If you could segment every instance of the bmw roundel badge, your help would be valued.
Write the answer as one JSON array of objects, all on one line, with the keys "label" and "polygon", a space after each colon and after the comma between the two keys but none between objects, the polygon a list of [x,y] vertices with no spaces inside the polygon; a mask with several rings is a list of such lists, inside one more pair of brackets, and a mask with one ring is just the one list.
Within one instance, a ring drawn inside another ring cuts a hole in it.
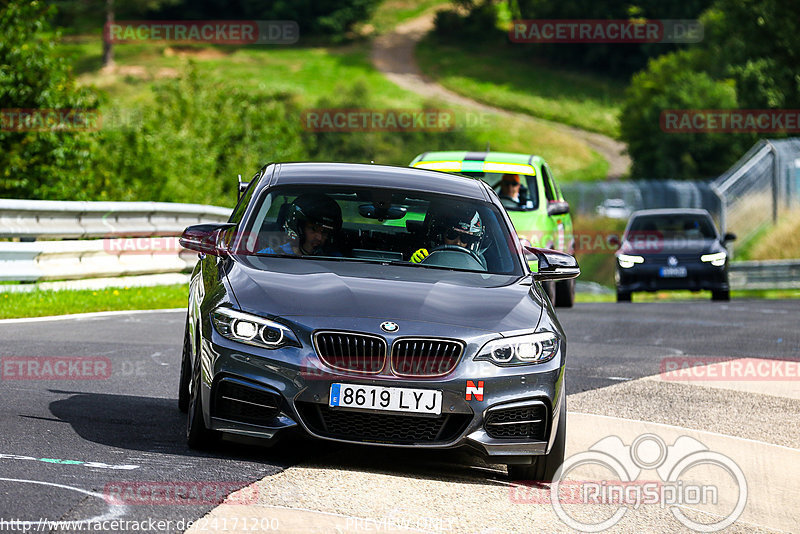
[{"label": "bmw roundel badge", "polygon": [[393,333],[398,331],[399,330],[399,326],[396,322],[387,321],[382,323],[381,322],[380,328],[384,331],[389,333]]}]

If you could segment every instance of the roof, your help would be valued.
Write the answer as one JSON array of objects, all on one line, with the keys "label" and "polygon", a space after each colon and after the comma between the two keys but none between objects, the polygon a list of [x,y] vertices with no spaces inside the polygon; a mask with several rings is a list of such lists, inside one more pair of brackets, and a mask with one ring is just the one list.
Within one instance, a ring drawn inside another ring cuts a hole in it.
[{"label": "roof", "polygon": [[269,186],[292,184],[316,184],[395,188],[415,191],[447,194],[487,201],[488,197],[481,182],[472,178],[441,172],[406,167],[349,163],[322,163],[309,162],[305,163],[277,163]]},{"label": "roof", "polygon": [[536,176],[536,166],[540,166],[544,162],[541,157],[529,154],[499,152],[443,151],[437,152],[428,152],[418,155],[409,166],[451,172],[476,172],[513,173],[531,175]]}]

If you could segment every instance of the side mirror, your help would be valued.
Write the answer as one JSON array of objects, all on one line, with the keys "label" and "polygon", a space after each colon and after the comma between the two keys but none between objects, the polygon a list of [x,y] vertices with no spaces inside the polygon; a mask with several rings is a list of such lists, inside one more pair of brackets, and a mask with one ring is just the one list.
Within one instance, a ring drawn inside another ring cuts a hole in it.
[{"label": "side mirror", "polygon": [[557,200],[548,202],[547,209],[548,215],[559,215],[568,214],[570,210],[569,203],[565,201],[561,201]]},{"label": "side mirror", "polygon": [[[563,280],[575,278],[581,273],[576,259],[572,255],[550,249],[529,247],[525,247],[525,256],[528,261],[532,271],[535,266],[536,270],[533,274],[534,279],[539,281],[552,280]],[[534,261],[535,265],[531,265]]]},{"label": "side mirror", "polygon": [[736,234],[732,233],[726,233],[723,238],[723,242],[728,242],[736,240],[737,238]]},{"label": "side mirror", "polygon": [[190,226],[185,229],[179,241],[182,247],[202,253],[217,256],[221,253],[223,249],[220,245],[220,236],[223,231],[234,226],[232,223],[219,223],[217,224],[203,224]]},{"label": "side mirror", "polygon": [[238,175],[237,176],[238,184],[238,188],[237,201],[240,200],[243,194],[247,189],[250,184],[250,182],[243,182],[242,179],[242,175],[240,174]]}]

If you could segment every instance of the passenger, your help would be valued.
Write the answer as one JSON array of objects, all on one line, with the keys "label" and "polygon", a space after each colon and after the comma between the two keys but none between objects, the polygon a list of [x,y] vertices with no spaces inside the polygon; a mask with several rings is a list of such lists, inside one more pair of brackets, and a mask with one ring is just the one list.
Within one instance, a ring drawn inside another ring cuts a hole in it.
[{"label": "passenger", "polygon": [[[481,262],[485,265],[480,246],[485,232],[480,216],[474,207],[462,206],[454,208],[451,206],[449,210],[437,210],[433,212],[428,221],[428,232],[429,248],[433,250],[444,245],[452,245],[467,249],[480,258]],[[413,253],[409,260],[414,263],[421,263],[429,254],[428,248],[420,248]]]},{"label": "passenger", "polygon": [[323,194],[306,194],[297,197],[288,209],[284,229],[289,241],[276,248],[268,247],[258,251],[265,254],[285,254],[302,256],[315,255],[342,256],[337,252],[326,250],[326,246],[331,236],[342,228],[342,212],[336,201]]}]

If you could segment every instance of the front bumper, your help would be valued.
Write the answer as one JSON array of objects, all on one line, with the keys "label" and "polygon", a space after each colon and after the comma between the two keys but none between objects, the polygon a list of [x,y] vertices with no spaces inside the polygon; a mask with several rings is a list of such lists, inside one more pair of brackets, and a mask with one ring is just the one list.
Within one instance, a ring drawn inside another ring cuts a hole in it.
[{"label": "front bumper", "polygon": [[646,259],[645,263],[637,264],[629,268],[622,268],[617,265],[616,279],[617,291],[624,292],[670,290],[717,290],[729,290],[727,265],[719,267],[703,262],[680,263],[680,267],[686,267],[686,276],[676,277],[666,277],[661,275],[661,269],[669,266],[664,262],[649,262]]},{"label": "front bumper", "polygon": [[[304,348],[288,347],[272,351],[243,345],[225,339],[212,329],[211,339],[203,338],[201,353],[205,361],[202,394],[206,425],[214,430],[275,440],[287,432],[298,432],[318,439],[383,446],[439,449],[467,447],[500,463],[526,463],[534,455],[546,454],[552,445],[560,404],[563,398],[564,343],[551,361],[531,366],[500,368],[489,362],[472,360],[476,352],[485,341],[480,340],[468,345],[456,369],[446,376],[437,378],[400,378],[388,375],[370,376],[328,368],[304,342]],[[329,407],[328,402],[332,383],[442,390],[442,412],[440,416]],[[482,382],[483,397],[473,393],[467,400],[466,389],[468,380],[477,385]]]}]

